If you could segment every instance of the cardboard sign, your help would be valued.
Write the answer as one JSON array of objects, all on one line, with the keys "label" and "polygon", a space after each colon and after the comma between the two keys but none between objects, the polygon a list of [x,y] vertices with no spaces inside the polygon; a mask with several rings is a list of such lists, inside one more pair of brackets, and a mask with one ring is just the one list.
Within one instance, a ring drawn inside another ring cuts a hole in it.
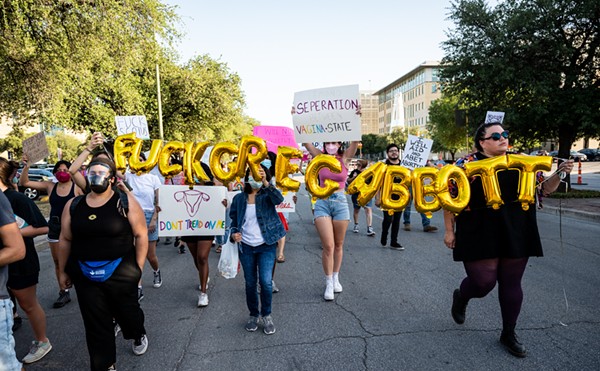
[{"label": "cardboard sign", "polygon": [[502,123],[505,115],[505,112],[487,111],[485,121],[485,123]]},{"label": "cardboard sign", "polygon": [[161,186],[159,190],[159,204],[161,208],[157,224],[159,237],[176,236],[192,236],[223,235],[225,231],[225,216],[226,208],[221,202],[227,198],[227,188],[222,186],[194,186],[192,190],[187,186]]},{"label": "cardboard sign", "polygon": [[298,148],[298,145],[295,140],[293,129],[288,127],[282,126],[255,126],[253,129],[253,135],[261,138],[265,140],[267,144],[267,150],[277,154],[277,148],[280,146],[286,146],[294,148]]},{"label": "cardboard sign", "polygon": [[421,138],[413,135],[409,135],[404,150],[402,159],[400,165],[412,170],[416,168],[425,166],[427,162],[431,149],[434,140]]},{"label": "cardboard sign", "polygon": [[47,144],[44,132],[40,132],[28,138],[23,141],[23,153],[27,155],[29,164],[33,164],[38,162],[49,156],[50,153]]},{"label": "cardboard sign", "polygon": [[138,138],[145,139],[150,139],[149,131],[147,122],[145,116],[115,116],[116,125],[118,135],[128,134],[134,132]]},{"label": "cardboard sign", "polygon": [[358,85],[350,85],[302,91],[294,94],[294,105],[293,124],[296,143],[336,141],[361,141],[361,127],[360,116],[356,114],[360,104],[360,98]]},{"label": "cardboard sign", "polygon": [[280,204],[276,206],[276,211],[279,212],[295,212],[295,204],[293,200],[295,193],[291,192],[288,192],[284,197],[284,201]]}]

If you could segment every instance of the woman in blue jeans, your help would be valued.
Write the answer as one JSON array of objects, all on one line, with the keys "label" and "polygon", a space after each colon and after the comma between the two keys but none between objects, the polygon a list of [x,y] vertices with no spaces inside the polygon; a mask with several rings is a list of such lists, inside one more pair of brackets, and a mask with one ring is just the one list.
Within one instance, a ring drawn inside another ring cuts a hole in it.
[{"label": "woman in blue jeans", "polygon": [[[264,333],[269,335],[275,333],[275,328],[271,315],[272,291],[272,273],[275,262],[276,249],[278,240],[285,236],[284,228],[275,207],[283,201],[283,197],[279,190],[270,184],[271,174],[262,166],[259,170],[260,180],[255,180],[250,173],[246,170],[244,192],[237,195],[233,199],[230,211],[231,222],[230,237],[232,241],[239,243],[239,259],[244,271],[246,298],[247,305],[250,312],[250,316],[245,326],[246,330],[252,332],[258,330],[259,316],[262,316]],[[260,297],[261,307],[259,312],[259,305],[257,287],[257,273],[259,282],[261,286]]]}]

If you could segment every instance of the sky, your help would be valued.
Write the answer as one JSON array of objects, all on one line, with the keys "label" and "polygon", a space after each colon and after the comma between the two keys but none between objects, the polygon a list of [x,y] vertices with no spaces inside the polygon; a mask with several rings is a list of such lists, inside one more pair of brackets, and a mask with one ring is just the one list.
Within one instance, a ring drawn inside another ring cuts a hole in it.
[{"label": "sky", "polygon": [[266,125],[292,126],[291,109],[295,92],[326,87],[357,84],[360,90],[380,90],[425,61],[441,60],[443,53],[440,45],[446,38],[446,31],[453,25],[448,19],[450,0],[403,1],[399,0],[307,0],[296,2],[281,0],[277,1],[255,0],[208,1],[202,0],[164,0],[166,4],[175,6],[181,21],[175,27],[184,35],[176,47],[182,63],[197,55],[207,54],[218,61],[226,63],[230,70],[240,76],[246,102],[245,113]]}]

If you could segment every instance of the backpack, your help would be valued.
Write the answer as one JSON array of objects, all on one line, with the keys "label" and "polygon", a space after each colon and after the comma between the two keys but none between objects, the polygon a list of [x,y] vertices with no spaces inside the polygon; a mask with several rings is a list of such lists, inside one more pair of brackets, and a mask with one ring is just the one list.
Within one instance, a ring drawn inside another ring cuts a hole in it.
[{"label": "backpack", "polygon": [[[128,197],[126,193],[119,190],[116,190],[119,196],[119,200],[117,202],[117,210],[123,217],[127,218],[128,208]],[[83,197],[87,195],[79,195],[74,198],[70,206],[69,210],[71,215],[72,215],[76,207]]]}]

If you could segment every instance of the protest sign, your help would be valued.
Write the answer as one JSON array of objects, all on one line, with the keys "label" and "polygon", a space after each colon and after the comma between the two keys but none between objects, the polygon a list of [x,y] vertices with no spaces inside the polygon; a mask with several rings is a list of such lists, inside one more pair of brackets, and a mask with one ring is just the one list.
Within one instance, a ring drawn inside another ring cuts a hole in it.
[{"label": "protest sign", "polygon": [[225,230],[225,216],[226,208],[221,202],[227,198],[227,188],[220,186],[194,186],[192,190],[187,186],[175,186],[161,186],[159,190],[159,204],[161,208],[158,220],[158,232],[160,237],[177,236],[192,236],[223,235]]},{"label": "protest sign", "polygon": [[294,148],[298,148],[294,135],[293,129],[289,127],[281,126],[255,126],[253,129],[253,135],[261,138],[265,140],[267,144],[267,150],[276,153],[279,146],[286,146]]},{"label": "protest sign", "polygon": [[27,155],[29,164],[33,164],[40,161],[49,156],[49,151],[46,140],[44,132],[40,132],[24,140],[23,141],[23,153]]},{"label": "protest sign", "polygon": [[294,103],[293,124],[296,143],[335,141],[361,141],[361,129],[360,116],[356,114],[360,104],[358,84],[302,91],[294,94]]},{"label": "protest sign", "polygon": [[286,192],[288,193],[284,195],[284,201],[278,205],[276,207],[276,211],[279,212],[295,212],[295,204],[293,200],[295,193],[291,192]]},{"label": "protest sign", "polygon": [[128,134],[134,132],[138,138],[145,139],[150,139],[149,131],[147,122],[145,116],[115,116],[116,125],[118,135]]},{"label": "protest sign", "polygon": [[413,135],[409,135],[404,149],[401,165],[413,171],[416,168],[425,166],[427,162],[431,149],[434,140],[421,138]]},{"label": "protest sign", "polygon": [[505,115],[505,112],[487,111],[485,121],[485,123],[502,123]]}]

